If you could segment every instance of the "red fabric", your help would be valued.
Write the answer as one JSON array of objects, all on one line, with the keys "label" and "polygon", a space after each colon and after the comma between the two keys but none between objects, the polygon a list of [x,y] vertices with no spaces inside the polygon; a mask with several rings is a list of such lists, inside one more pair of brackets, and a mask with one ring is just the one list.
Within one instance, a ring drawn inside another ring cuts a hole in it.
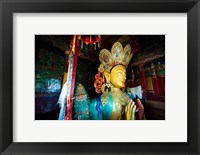
[{"label": "red fabric", "polygon": [[165,77],[158,77],[156,78],[152,78],[153,85],[154,95],[156,96],[157,95],[161,96],[165,96]]},{"label": "red fabric", "polygon": [[146,81],[144,73],[144,70],[143,70],[141,71],[140,72],[140,76],[141,82],[142,90],[146,90]]},{"label": "red fabric", "polygon": [[132,87],[136,87],[140,85],[139,80],[134,80],[134,84],[133,82]]},{"label": "red fabric", "polygon": [[140,85],[139,81],[138,80],[134,80],[134,82],[130,81],[127,82],[127,87],[130,88],[136,87]]},{"label": "red fabric", "polygon": [[142,90],[146,90],[146,81],[144,69],[143,65],[140,65],[139,68],[140,79],[142,88]]},{"label": "red fabric", "polygon": [[147,100],[151,100],[158,101],[165,102],[165,97],[164,96],[160,96],[156,95],[156,96],[150,93],[147,93],[146,96]]},{"label": "red fabric", "polygon": [[138,111],[136,115],[136,119],[139,120],[143,120],[144,116],[144,109],[142,104],[140,100],[141,99],[137,99],[135,100]]},{"label": "red fabric", "polygon": [[130,88],[131,87],[131,83],[130,80],[127,80],[126,83],[126,87]]},{"label": "red fabric", "polygon": [[161,96],[165,96],[165,77],[158,77],[157,80],[158,78],[158,83],[160,94]]},{"label": "red fabric", "polygon": [[160,95],[159,90],[159,88],[157,78],[152,78],[153,87],[154,95]]}]

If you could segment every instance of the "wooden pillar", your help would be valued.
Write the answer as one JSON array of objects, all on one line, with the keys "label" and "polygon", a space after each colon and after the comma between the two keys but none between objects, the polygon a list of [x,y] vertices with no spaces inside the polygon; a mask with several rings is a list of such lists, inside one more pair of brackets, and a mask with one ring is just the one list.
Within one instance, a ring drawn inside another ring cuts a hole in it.
[{"label": "wooden pillar", "polygon": [[146,77],[146,90],[151,91],[153,92],[153,88],[152,77]]},{"label": "wooden pillar", "polygon": [[69,92],[67,98],[67,105],[66,109],[65,118],[63,119],[68,120],[72,120],[73,109],[73,105],[74,89],[75,85],[76,71],[77,64],[78,52],[78,46],[77,37],[75,34],[73,37],[72,47],[72,51],[71,51],[73,56],[72,57],[73,60],[71,66],[72,64],[71,69],[72,69],[70,75],[68,76],[71,76],[71,80],[69,82],[69,89],[70,87]]},{"label": "wooden pillar", "polygon": [[139,64],[138,66],[139,68],[139,72],[141,83],[142,88],[143,92],[143,95],[145,98],[146,94],[145,95],[146,87],[146,82],[144,69],[144,65],[143,64]]}]

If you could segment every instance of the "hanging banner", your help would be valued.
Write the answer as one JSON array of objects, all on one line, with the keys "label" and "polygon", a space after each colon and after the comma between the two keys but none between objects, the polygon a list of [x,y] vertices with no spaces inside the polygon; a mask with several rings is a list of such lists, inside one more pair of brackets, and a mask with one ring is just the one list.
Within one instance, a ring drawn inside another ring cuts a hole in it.
[{"label": "hanging banner", "polygon": [[58,105],[59,103],[60,105],[61,110],[60,108],[59,120],[72,120],[73,101],[74,91],[74,90],[76,74],[77,61],[78,53],[78,46],[76,43],[76,35],[74,35],[72,41],[72,45],[71,50],[69,54],[68,61],[68,71],[67,80],[65,84],[64,84],[58,101]]}]

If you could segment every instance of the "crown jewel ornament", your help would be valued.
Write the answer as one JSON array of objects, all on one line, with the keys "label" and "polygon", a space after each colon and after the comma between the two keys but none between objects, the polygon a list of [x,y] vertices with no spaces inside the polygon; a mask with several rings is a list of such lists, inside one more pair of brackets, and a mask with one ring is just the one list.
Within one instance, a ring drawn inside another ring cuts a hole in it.
[{"label": "crown jewel ornament", "polygon": [[125,65],[123,66],[127,67],[132,57],[131,46],[130,44],[127,44],[123,50],[123,48],[122,44],[119,42],[115,42],[112,47],[111,49],[111,53],[110,51],[106,49],[102,49],[100,52],[99,57],[99,59],[101,63],[98,69],[101,73],[105,71],[105,70],[109,70],[113,68],[114,66],[119,65]]}]

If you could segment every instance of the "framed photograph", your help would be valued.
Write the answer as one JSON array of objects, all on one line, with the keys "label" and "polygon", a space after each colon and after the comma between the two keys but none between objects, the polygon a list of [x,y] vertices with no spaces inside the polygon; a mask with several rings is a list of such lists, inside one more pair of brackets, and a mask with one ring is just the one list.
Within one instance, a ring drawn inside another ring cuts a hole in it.
[{"label": "framed photograph", "polygon": [[198,52],[199,48],[199,14],[200,4],[198,0],[190,1],[181,0],[177,1],[164,0],[156,1],[103,1],[99,0],[93,1],[45,0],[41,1],[33,0],[26,1],[20,0],[0,0],[0,22],[0,59],[0,83],[1,87],[0,92],[0,109],[1,127],[0,150],[2,154],[151,154],[156,153],[163,154],[199,154],[199,134],[199,81],[198,61],[200,60]]}]

